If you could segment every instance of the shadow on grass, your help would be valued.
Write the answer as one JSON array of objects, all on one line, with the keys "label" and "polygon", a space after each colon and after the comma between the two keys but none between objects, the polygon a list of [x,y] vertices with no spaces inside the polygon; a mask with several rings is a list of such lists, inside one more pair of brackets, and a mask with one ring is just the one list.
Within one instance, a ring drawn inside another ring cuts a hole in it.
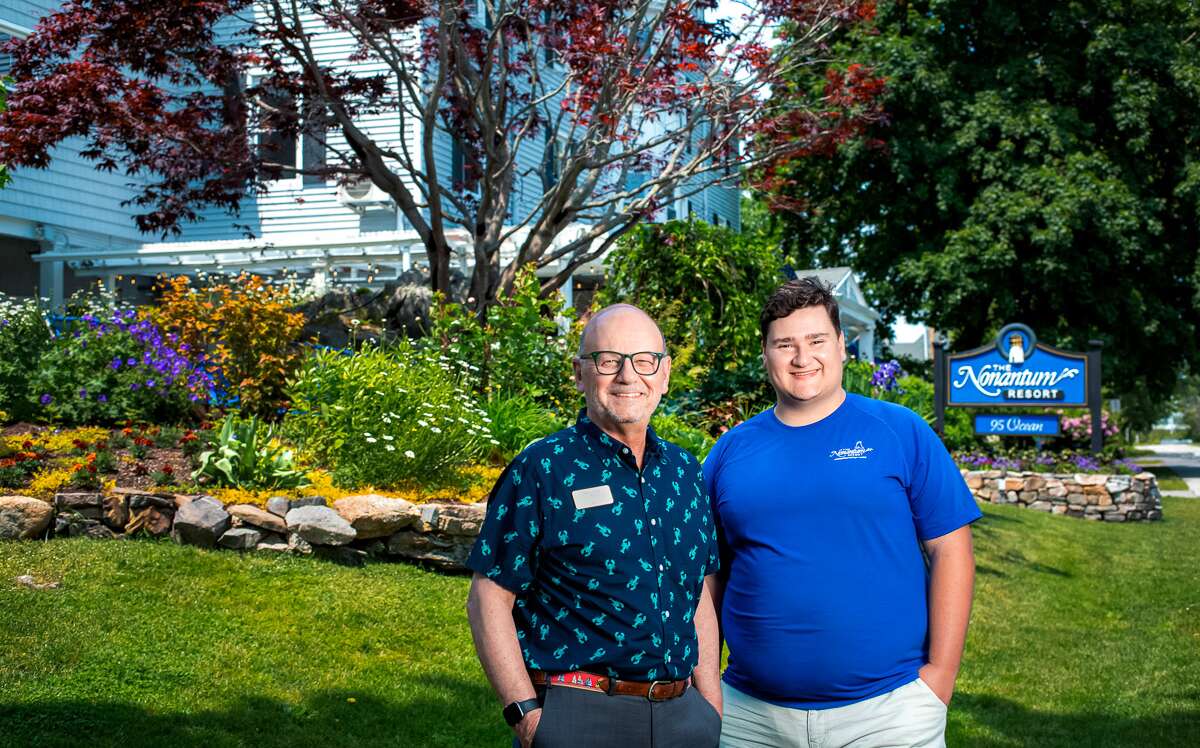
[{"label": "shadow on grass", "polygon": [[1093,748],[1128,746],[1151,748],[1158,746],[1200,746],[1200,702],[1195,708],[1142,717],[1127,717],[1120,714],[1126,705],[1116,703],[1102,711],[1085,711],[1062,714],[1034,710],[1023,704],[999,697],[966,693],[955,693],[946,743],[951,746],[970,746],[974,748],[1009,748],[1013,746],[1035,746],[1039,748],[1087,746]]},{"label": "shadow on grass", "polygon": [[87,746],[122,748],[196,748],[313,746],[317,748],[435,746],[471,746],[506,745],[511,734],[501,721],[492,691],[477,683],[431,677],[412,680],[421,696],[406,703],[388,702],[359,692],[325,691],[307,695],[294,702],[250,696],[228,710],[180,712],[155,710],[152,704],[114,703],[98,695],[95,700],[0,704],[0,745],[36,748]]}]

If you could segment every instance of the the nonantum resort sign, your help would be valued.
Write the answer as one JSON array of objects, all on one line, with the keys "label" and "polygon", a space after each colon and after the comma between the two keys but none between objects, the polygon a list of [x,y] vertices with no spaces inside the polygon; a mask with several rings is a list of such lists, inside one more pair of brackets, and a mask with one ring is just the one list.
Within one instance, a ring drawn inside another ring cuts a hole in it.
[{"label": "the nonantum resort sign", "polygon": [[994,344],[947,356],[947,406],[1034,406],[1049,407],[1084,406],[1088,404],[1088,363],[1086,354],[1062,351],[1037,342],[1032,330],[1025,325],[1011,324],[1001,330]]}]

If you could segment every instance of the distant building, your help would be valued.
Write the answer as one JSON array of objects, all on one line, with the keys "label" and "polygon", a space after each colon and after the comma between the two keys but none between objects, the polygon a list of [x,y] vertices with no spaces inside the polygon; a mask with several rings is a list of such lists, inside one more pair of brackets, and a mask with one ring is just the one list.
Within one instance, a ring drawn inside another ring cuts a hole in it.
[{"label": "distant building", "polygon": [[792,271],[793,277],[802,278],[815,276],[822,282],[831,286],[840,310],[842,332],[844,333],[848,355],[872,361],[876,361],[876,349],[875,332],[880,316],[868,303],[851,268],[847,267],[837,267],[824,269],[811,269]]},{"label": "distant building", "polygon": [[920,361],[928,361],[933,359],[933,348],[936,338],[935,329],[927,326],[921,326],[916,329],[917,334],[915,338],[901,342],[898,338],[891,343],[891,350],[895,356],[905,356]]}]

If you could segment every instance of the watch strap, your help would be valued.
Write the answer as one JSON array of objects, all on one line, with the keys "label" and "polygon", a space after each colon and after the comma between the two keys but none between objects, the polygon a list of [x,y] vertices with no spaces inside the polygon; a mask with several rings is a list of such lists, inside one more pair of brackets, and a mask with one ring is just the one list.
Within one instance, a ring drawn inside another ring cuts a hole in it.
[{"label": "watch strap", "polygon": [[503,715],[508,726],[512,727],[519,723],[527,713],[536,709],[541,708],[541,704],[537,698],[533,698],[511,703],[503,708]]}]

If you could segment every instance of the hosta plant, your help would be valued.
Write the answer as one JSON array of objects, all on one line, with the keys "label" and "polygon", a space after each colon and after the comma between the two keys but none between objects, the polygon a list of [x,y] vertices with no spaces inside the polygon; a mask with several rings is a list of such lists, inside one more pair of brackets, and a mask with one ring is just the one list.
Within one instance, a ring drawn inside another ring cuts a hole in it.
[{"label": "hosta plant", "polygon": [[296,468],[292,451],[283,447],[275,439],[273,427],[262,423],[255,417],[241,421],[231,414],[224,421],[213,448],[199,454],[199,469],[192,473],[192,479],[221,486],[244,488],[298,488],[307,483],[304,473]]}]

